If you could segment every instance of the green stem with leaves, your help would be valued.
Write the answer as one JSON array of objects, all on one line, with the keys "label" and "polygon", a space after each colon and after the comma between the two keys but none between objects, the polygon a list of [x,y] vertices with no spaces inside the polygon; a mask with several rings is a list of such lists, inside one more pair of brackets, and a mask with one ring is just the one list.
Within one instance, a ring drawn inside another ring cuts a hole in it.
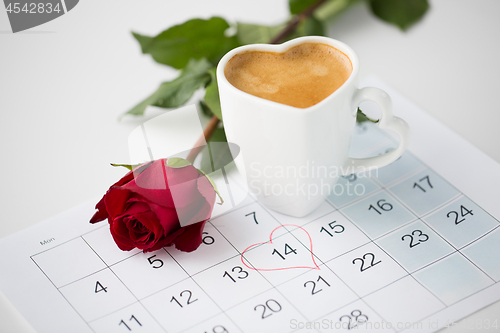
[{"label": "green stem with leaves", "polygon": [[[207,19],[193,19],[171,27],[154,37],[133,33],[133,35],[139,43],[144,54],[149,54],[157,62],[180,70],[179,76],[171,81],[165,82],[152,94],[124,114],[142,116],[149,105],[165,108],[176,108],[185,104],[197,89],[205,88],[205,95],[200,104],[201,109],[211,120],[199,142],[209,142],[212,134],[216,141],[226,141],[223,129],[217,126],[222,119],[216,75],[216,67],[221,57],[232,49],[242,45],[260,43],[278,43],[301,36],[316,35],[326,35],[325,27],[354,4],[365,3],[374,15],[386,22],[405,30],[421,19],[428,9],[428,0],[288,0],[291,17],[287,22],[274,26],[267,26],[237,22],[235,26],[236,33],[228,36],[227,32],[230,26],[224,18],[214,17]],[[196,149],[190,156],[193,161],[200,149]],[[367,121],[366,117],[359,114],[358,121]]]}]

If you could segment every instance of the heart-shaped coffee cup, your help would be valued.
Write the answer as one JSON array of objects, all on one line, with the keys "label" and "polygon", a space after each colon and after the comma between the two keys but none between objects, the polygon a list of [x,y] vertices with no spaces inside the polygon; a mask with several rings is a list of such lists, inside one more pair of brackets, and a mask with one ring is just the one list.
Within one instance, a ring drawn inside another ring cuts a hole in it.
[{"label": "heart-shaped coffee cup", "polygon": [[255,96],[283,104],[300,108],[305,108],[315,105],[330,95],[345,83],[352,73],[352,64],[348,56],[339,50],[329,45],[320,43],[303,43],[287,49],[281,53],[276,52],[250,51],[236,54],[227,63],[224,73],[227,80],[238,89]]},{"label": "heart-shaped coffee cup", "polygon": [[[235,161],[240,173],[245,175],[250,189],[264,205],[272,209],[293,216],[305,216],[321,204],[326,196],[330,194],[339,176],[370,171],[388,164],[400,157],[408,145],[411,130],[405,121],[393,115],[391,98],[383,91],[376,88],[358,88],[359,61],[355,52],[347,45],[339,41],[325,37],[310,36],[298,38],[279,45],[257,44],[241,46],[227,53],[220,61],[217,68],[217,76],[224,126],[228,140],[237,144],[241,150],[240,158]],[[225,70],[230,60],[237,55],[249,52],[264,52],[283,53],[295,47],[307,43],[313,43],[329,45],[346,55],[352,64],[352,72],[348,78],[341,86],[319,102],[307,108],[299,108],[252,95],[237,88],[229,82],[225,74]],[[400,142],[397,148],[385,154],[371,158],[357,159],[348,156],[356,118],[357,105],[366,100],[373,101],[379,105],[382,111],[382,115],[378,123],[379,128],[392,130],[400,136]]]}]

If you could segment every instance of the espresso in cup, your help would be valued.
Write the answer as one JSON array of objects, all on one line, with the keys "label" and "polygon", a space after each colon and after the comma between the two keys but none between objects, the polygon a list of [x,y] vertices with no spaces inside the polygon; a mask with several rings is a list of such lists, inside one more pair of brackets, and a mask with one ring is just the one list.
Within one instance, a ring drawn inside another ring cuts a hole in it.
[{"label": "espresso in cup", "polygon": [[258,51],[249,51],[237,54],[228,61],[224,71],[225,76],[230,83],[237,88],[252,95],[279,103],[299,108],[307,108],[318,103],[330,95],[346,82],[352,73],[353,67],[351,61],[344,53],[330,45],[319,43],[304,43],[289,49],[283,53]]}]

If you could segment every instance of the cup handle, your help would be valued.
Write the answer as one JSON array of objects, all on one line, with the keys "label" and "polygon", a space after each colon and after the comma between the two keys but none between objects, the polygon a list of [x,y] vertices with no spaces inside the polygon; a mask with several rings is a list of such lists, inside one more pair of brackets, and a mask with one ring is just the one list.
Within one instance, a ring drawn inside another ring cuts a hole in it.
[{"label": "cup handle", "polygon": [[408,145],[411,131],[409,126],[406,121],[393,115],[392,106],[392,101],[389,95],[382,90],[374,87],[365,87],[357,91],[353,98],[353,104],[356,109],[359,104],[364,101],[372,101],[378,104],[382,111],[382,115],[378,123],[380,129],[388,129],[397,133],[400,138],[400,142],[397,148],[385,154],[368,158],[348,158],[345,166],[342,171],[343,175],[347,175],[353,173],[363,172],[373,168],[377,168],[385,166],[393,162],[401,156]]}]

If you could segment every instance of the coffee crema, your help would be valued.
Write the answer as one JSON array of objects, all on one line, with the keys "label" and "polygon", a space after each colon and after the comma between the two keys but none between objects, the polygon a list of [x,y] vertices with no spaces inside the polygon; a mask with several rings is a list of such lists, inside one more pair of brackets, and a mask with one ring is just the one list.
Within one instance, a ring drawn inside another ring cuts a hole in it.
[{"label": "coffee crema", "polygon": [[248,51],[236,55],[229,60],[224,71],[225,76],[230,83],[237,88],[252,95],[279,103],[299,108],[307,108],[318,103],[330,95],[346,82],[352,72],[352,64],[349,58],[342,52],[330,45],[319,43],[305,43],[294,47],[283,53],[260,51]]}]

